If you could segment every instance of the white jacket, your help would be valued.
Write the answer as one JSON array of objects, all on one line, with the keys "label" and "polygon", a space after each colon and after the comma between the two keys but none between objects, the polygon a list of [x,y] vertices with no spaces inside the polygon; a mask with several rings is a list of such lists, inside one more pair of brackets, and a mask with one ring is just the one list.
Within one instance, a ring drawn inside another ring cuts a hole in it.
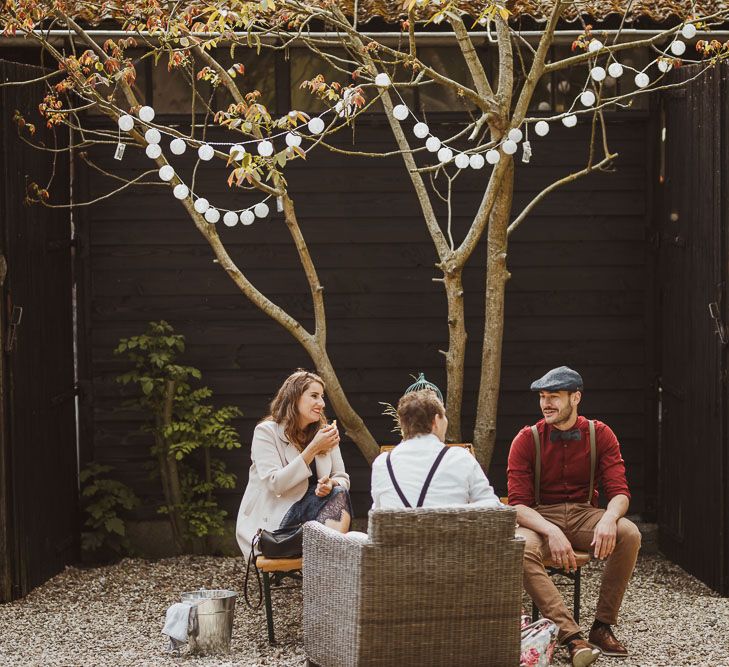
[{"label": "white jacket", "polygon": [[[256,426],[251,447],[252,464],[249,473],[249,479],[239,509],[236,526],[236,537],[243,554],[247,557],[251,549],[251,541],[259,528],[270,530],[277,529],[289,508],[305,495],[311,471],[296,447],[288,442],[282,426],[272,421],[264,421]],[[327,453],[315,456],[317,479],[328,476],[348,490],[350,485],[349,477],[345,471],[339,445]]]},{"label": "white jacket", "polygon": [[[424,507],[440,507],[465,504],[473,504],[485,507],[497,507],[501,504],[486,476],[475,458],[465,448],[451,447],[442,460],[432,480],[424,501]],[[438,454],[444,445],[434,434],[428,434],[405,440],[391,451],[391,463],[395,477],[403,493],[413,508],[416,505],[426,478]],[[392,483],[386,464],[387,452],[376,457],[372,467],[372,487],[373,509],[400,509],[404,506]]]}]

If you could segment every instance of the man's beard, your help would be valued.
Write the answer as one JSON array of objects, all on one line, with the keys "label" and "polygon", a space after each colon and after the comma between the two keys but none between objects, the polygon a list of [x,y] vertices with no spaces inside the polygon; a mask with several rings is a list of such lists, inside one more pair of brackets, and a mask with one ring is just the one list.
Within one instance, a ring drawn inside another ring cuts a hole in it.
[{"label": "man's beard", "polygon": [[568,422],[572,418],[574,411],[574,406],[568,404],[566,407],[559,411],[550,423],[553,427],[554,426],[558,427]]}]

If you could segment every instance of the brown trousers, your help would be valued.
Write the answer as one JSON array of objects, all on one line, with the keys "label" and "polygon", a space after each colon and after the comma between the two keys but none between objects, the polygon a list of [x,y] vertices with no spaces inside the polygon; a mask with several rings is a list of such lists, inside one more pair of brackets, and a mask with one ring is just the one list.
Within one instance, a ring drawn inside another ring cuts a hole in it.
[{"label": "brown trousers", "polygon": [[[515,533],[526,539],[524,558],[524,587],[544,617],[552,620],[559,628],[559,640],[581,631],[567,607],[561,595],[542,565],[543,555],[549,555],[548,540],[531,529],[518,527]],[[596,619],[611,625],[615,624],[626,588],[635,566],[642,538],[636,526],[629,519],[621,518],[617,525],[616,547],[607,561],[602,580],[596,612]],[[591,544],[595,527],[605,511],[585,503],[562,503],[553,505],[539,505],[534,508],[540,515],[561,529],[575,550],[595,553]]]}]

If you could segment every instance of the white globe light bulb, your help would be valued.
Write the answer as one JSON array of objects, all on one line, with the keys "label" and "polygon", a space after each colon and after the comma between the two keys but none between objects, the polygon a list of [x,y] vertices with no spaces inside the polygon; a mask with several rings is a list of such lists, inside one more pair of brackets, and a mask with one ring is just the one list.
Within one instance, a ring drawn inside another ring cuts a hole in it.
[{"label": "white globe light bulb", "polygon": [[216,209],[210,206],[205,212],[204,216],[206,221],[212,224],[214,224],[218,222],[220,218],[220,212]]},{"label": "white globe light bulb", "polygon": [[324,121],[320,117],[316,117],[309,120],[308,127],[309,131],[313,134],[319,134],[324,131],[325,125]]},{"label": "white globe light bulb", "polygon": [[562,118],[562,122],[565,127],[571,128],[576,126],[578,120],[576,115],[571,114]]},{"label": "white globe light bulb", "polygon": [[246,152],[246,150],[244,146],[237,144],[232,146],[229,150],[229,154],[232,159],[236,161],[242,160]]},{"label": "white globe light bulb", "polygon": [[593,92],[588,90],[581,93],[580,98],[581,103],[586,107],[590,107],[594,105],[596,100],[595,96]]},{"label": "white globe light bulb", "polygon": [[634,80],[637,87],[640,88],[645,88],[650,84],[650,80],[648,76],[645,72],[641,72],[636,75]]},{"label": "white globe light bulb", "polygon": [[469,164],[472,169],[477,170],[481,169],[484,165],[485,161],[483,156],[479,153],[473,153],[469,158]]},{"label": "white globe light bulb", "polygon": [[429,133],[429,128],[427,124],[423,122],[418,122],[413,128],[413,132],[417,138],[424,139]]},{"label": "white globe light bulb", "polygon": [[456,156],[455,161],[456,167],[460,169],[464,169],[468,167],[470,163],[469,156],[464,153],[460,153]]},{"label": "white globe light bulb", "polygon": [[264,157],[269,157],[274,153],[274,147],[271,141],[265,140],[259,142],[257,146],[257,150],[260,155]]},{"label": "white globe light bulb", "polygon": [[223,217],[223,221],[226,226],[231,227],[235,226],[238,222],[238,215],[232,211],[227,211]]},{"label": "white globe light bulb", "polygon": [[175,173],[173,168],[169,165],[163,165],[159,170],[159,176],[161,180],[166,182],[170,181],[174,177]]},{"label": "white globe light bulb", "polygon": [[198,149],[198,155],[201,160],[206,161],[211,160],[214,156],[214,151],[213,147],[208,144],[202,144]]},{"label": "white globe light bulb", "polygon": [[513,128],[509,130],[507,137],[513,142],[517,143],[521,141],[523,137],[523,132],[518,128]]},{"label": "white globe light bulb", "polygon": [[606,77],[606,72],[604,68],[600,66],[592,67],[590,74],[593,80],[597,82],[603,81]]},{"label": "white globe light bulb", "polygon": [[494,149],[490,149],[486,154],[486,160],[489,164],[494,165],[499,162],[500,158],[500,153]]},{"label": "white globe light bulb", "polygon": [[437,157],[441,163],[448,163],[453,157],[453,153],[451,149],[447,146],[443,146],[438,150]]},{"label": "white globe light bulb", "polygon": [[265,202],[261,202],[256,204],[253,210],[255,216],[259,218],[264,218],[268,216],[269,212],[269,206]]},{"label": "white globe light bulb", "polygon": [[176,138],[171,141],[170,145],[170,149],[173,154],[178,155],[182,155],[186,150],[187,145],[185,141],[180,138]]},{"label": "white globe light bulb", "polygon": [[202,214],[206,212],[210,205],[206,198],[197,198],[194,204],[195,211]]},{"label": "white globe light bulb", "polygon": [[173,192],[174,197],[180,200],[187,198],[189,194],[189,188],[185,185],[181,183],[174,187]]},{"label": "white globe light bulb", "polygon": [[151,159],[157,159],[162,154],[161,147],[157,144],[148,144],[145,150],[146,155]]},{"label": "white globe light bulb", "polygon": [[441,145],[441,141],[437,137],[431,136],[426,141],[426,147],[429,152],[435,153],[440,149]]},{"label": "white globe light bulb", "polygon": [[378,87],[385,88],[389,86],[391,82],[389,75],[385,73],[378,73],[375,78],[375,83]]},{"label": "white globe light bulb", "polygon": [[502,145],[502,149],[505,154],[509,155],[513,155],[517,150],[517,143],[511,139],[507,139]]},{"label": "white globe light bulb", "polygon": [[537,135],[540,136],[546,136],[550,129],[549,124],[545,121],[541,120],[536,123],[534,128]]},{"label": "white globe light bulb", "polygon": [[682,27],[681,31],[681,35],[686,39],[693,39],[697,33],[697,29],[695,25],[691,23],[687,23]]},{"label": "white globe light bulb", "polygon": [[397,104],[393,109],[393,115],[397,120],[402,121],[406,119],[409,115],[409,111],[407,106],[403,104]]},{"label": "white globe light bulb", "polygon": [[677,56],[683,55],[686,49],[686,44],[678,39],[671,44],[670,49],[673,54]]},{"label": "white globe light bulb", "polygon": [[161,135],[159,131],[155,128],[149,128],[145,133],[145,139],[148,144],[156,144],[160,143],[161,139]]},{"label": "white globe light bulb", "polygon": [[616,62],[612,62],[608,67],[608,72],[611,77],[615,78],[619,78],[623,73],[623,67],[620,63]]},{"label": "white globe light bulb", "polygon": [[588,48],[589,53],[594,53],[601,50],[603,48],[603,44],[600,40],[594,39],[589,43]]},{"label": "white globe light bulb", "polygon": [[138,117],[144,122],[150,123],[155,117],[155,112],[153,108],[149,106],[142,106],[138,112]]},{"label": "white globe light bulb", "polygon": [[300,135],[294,133],[288,132],[285,137],[285,142],[287,146],[292,147],[297,147],[301,145],[302,139]]},{"label": "white globe light bulb", "polygon": [[255,214],[250,210],[245,210],[240,213],[240,220],[242,224],[247,226],[253,223],[255,219]]},{"label": "white globe light bulb", "polygon": [[131,130],[134,126],[134,118],[130,115],[126,114],[121,116],[120,116],[117,122],[120,130],[127,132]]},{"label": "white globe light bulb", "polygon": [[658,69],[663,73],[667,73],[671,70],[673,66],[672,62],[665,60],[658,60],[657,65]]}]

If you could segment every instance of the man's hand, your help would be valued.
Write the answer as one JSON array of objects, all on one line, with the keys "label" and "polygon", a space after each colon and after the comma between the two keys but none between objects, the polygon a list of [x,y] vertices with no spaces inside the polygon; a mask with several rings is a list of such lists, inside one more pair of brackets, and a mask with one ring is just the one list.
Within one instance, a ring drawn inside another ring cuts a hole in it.
[{"label": "man's hand", "polygon": [[575,555],[571,544],[560,528],[553,524],[547,536],[552,560],[556,566],[560,567],[568,572],[577,571],[577,565]]},{"label": "man's hand", "polygon": [[594,548],[594,554],[597,559],[606,559],[610,556],[614,549],[616,544],[617,526],[617,518],[606,512],[594,528],[594,537],[590,545]]}]

